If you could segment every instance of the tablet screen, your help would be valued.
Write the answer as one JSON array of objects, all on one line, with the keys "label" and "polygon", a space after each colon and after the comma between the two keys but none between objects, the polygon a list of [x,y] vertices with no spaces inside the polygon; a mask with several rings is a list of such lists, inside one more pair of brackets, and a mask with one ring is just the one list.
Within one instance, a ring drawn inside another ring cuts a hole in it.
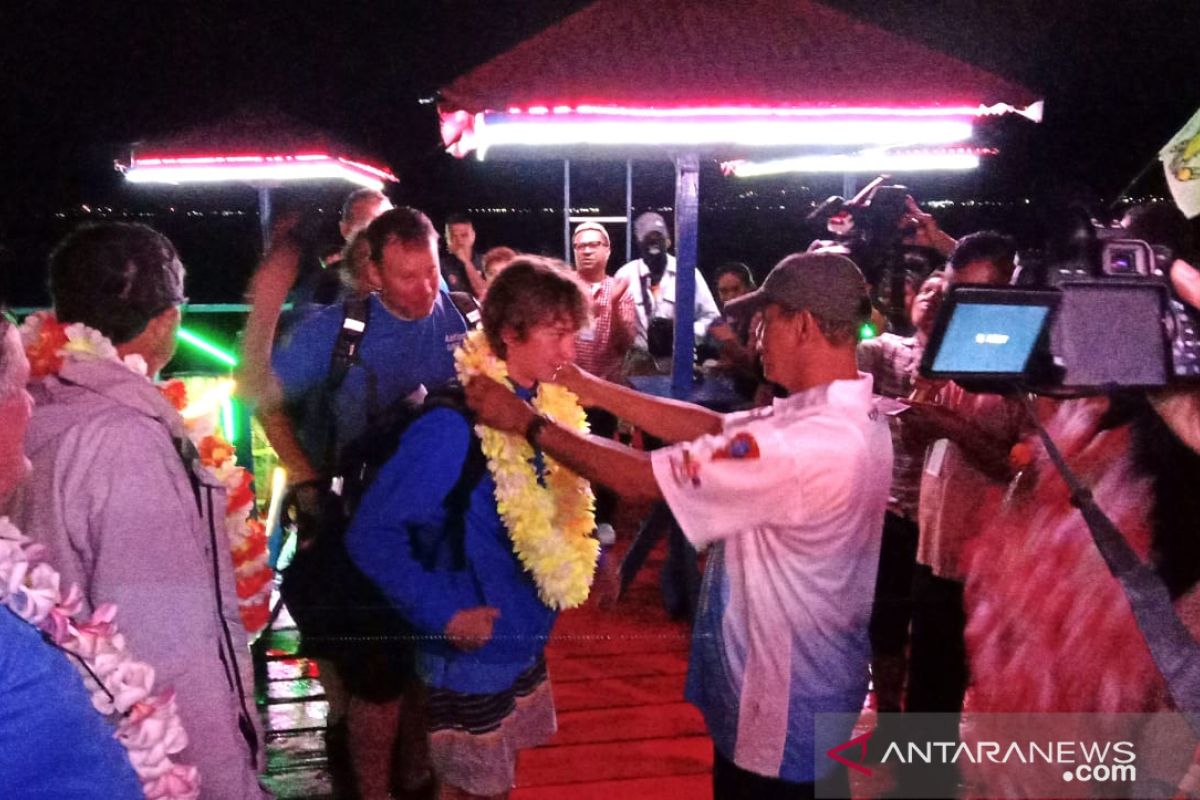
[{"label": "tablet screen", "polygon": [[1047,305],[1024,305],[993,303],[957,303],[954,308],[932,365],[932,371],[937,373],[1018,374],[1024,372],[1051,310]]}]

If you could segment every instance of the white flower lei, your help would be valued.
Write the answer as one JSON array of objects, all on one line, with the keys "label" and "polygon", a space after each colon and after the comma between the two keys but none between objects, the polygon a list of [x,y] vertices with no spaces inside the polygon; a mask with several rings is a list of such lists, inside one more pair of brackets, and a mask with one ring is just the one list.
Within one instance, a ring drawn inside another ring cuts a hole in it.
[{"label": "white flower lei", "polygon": [[[497,508],[507,528],[516,554],[537,585],[541,600],[552,609],[568,609],[582,604],[588,597],[599,552],[599,542],[591,535],[595,527],[594,500],[590,484],[546,455],[545,486],[539,484],[533,464],[534,450],[523,437],[476,425],[489,469],[495,480]],[[472,332],[454,356],[459,379],[466,386],[475,375],[487,376],[507,386],[507,364],[493,353],[482,330]],[[576,396],[564,387],[542,383],[532,404],[542,414],[571,429],[585,434],[588,430],[585,416]]]}]

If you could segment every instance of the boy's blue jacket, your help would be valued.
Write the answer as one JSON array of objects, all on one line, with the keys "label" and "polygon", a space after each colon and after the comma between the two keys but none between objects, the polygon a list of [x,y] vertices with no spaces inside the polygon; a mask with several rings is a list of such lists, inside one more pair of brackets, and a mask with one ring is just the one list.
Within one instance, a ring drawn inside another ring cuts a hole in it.
[{"label": "boy's blue jacket", "polygon": [[[470,496],[461,551],[446,530],[445,499],[459,479],[472,441],[468,419],[454,409],[440,408],[423,413],[405,432],[395,455],[387,462],[367,492],[347,534],[346,543],[350,556],[416,629],[418,636],[418,670],[429,685],[467,693],[491,693],[505,690],[540,657],[557,614],[541,601],[532,578],[520,563],[496,507],[494,479],[486,470]],[[469,653],[460,650],[442,637],[447,624],[457,611],[486,605],[500,610],[489,643]]]}]

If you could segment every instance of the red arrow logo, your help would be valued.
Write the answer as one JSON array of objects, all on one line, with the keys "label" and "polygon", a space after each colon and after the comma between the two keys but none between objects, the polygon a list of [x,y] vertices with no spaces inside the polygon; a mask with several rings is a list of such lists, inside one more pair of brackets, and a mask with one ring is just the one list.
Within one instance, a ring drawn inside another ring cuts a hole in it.
[{"label": "red arrow logo", "polygon": [[[866,760],[868,742],[874,731],[872,730],[834,747],[827,751],[827,756],[840,763],[867,776],[872,776],[873,770],[863,765]],[[841,755],[842,751],[858,747],[858,761],[849,760]]]}]

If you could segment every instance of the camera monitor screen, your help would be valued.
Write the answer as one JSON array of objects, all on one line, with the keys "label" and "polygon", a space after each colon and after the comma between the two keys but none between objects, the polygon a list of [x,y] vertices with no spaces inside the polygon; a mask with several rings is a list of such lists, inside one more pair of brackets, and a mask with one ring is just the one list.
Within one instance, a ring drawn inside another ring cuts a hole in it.
[{"label": "camera monitor screen", "polygon": [[1054,293],[995,288],[989,289],[968,287],[953,292],[943,308],[924,360],[923,371],[933,377],[1017,377],[1023,374],[1050,318],[1057,298]]}]

